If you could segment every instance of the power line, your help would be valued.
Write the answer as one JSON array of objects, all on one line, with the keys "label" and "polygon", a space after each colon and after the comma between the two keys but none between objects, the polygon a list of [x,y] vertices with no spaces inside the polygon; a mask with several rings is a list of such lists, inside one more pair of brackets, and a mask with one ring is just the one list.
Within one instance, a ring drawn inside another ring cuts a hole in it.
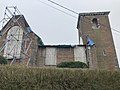
[{"label": "power line", "polygon": [[73,13],[78,14],[80,14],[64,6],[57,3],[50,0],[47,0],[50,2],[63,8]]},{"label": "power line", "polygon": [[40,0],[36,0],[43,4],[48,6],[61,12],[74,18],[78,18],[77,17],[70,14],[64,11],[52,6]]},{"label": "power line", "polygon": [[[80,13],[77,13],[77,12],[70,9],[66,7],[55,2],[50,0],[47,0],[50,2],[63,8],[73,13],[78,15]],[[98,23],[101,25],[105,27],[109,28],[114,31],[117,31],[115,32],[120,33],[120,31],[117,30],[113,28],[107,26],[101,23]],[[90,18],[84,17],[88,19]],[[91,22],[91,19],[90,20]]]},{"label": "power line", "polygon": [[[100,25],[111,29],[112,30],[118,32],[116,33],[120,33],[120,31],[117,30],[108,26],[101,23],[99,23]],[[87,17],[84,18],[89,19],[87,20],[91,21],[91,19]]]},{"label": "power line", "polygon": [[[120,31],[117,30],[117,32],[116,29],[112,29],[114,28],[110,29],[112,30],[118,33],[119,35]],[[87,24],[90,22],[83,20],[82,21]],[[105,25],[101,25],[105,27],[107,26]],[[115,33],[114,33],[114,34],[118,35]],[[111,27],[106,27],[109,28]]]},{"label": "power line", "polygon": [[[46,3],[41,1],[42,0],[37,0],[43,4],[47,5],[48,6],[57,10],[70,16],[74,18],[78,18],[66,12],[52,6]],[[50,0],[47,0],[50,2],[63,8],[73,13],[78,15],[80,13],[77,13],[77,12],[70,9],[64,6]],[[109,28],[114,31],[118,33],[120,33],[120,31],[117,30],[113,28],[107,26],[101,23],[98,23],[101,25],[105,27]],[[86,17],[84,18],[86,18],[91,21],[91,19]],[[84,22],[85,22],[85,21],[84,20]]]}]

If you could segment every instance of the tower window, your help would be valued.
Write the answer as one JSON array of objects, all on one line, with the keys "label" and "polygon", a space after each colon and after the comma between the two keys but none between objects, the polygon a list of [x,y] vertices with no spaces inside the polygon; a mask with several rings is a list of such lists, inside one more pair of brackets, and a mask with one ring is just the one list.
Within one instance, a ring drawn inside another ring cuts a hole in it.
[{"label": "tower window", "polygon": [[97,18],[93,18],[92,21],[93,25],[92,26],[93,29],[99,29],[100,27],[98,23],[98,22]]}]

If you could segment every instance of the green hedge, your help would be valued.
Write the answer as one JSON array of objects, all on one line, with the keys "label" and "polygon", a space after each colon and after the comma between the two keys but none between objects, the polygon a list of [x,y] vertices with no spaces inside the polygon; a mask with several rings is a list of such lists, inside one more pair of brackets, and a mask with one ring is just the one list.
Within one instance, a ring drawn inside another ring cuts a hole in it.
[{"label": "green hedge", "polygon": [[0,56],[0,64],[7,64],[7,59],[2,56]]},{"label": "green hedge", "polygon": [[120,90],[120,72],[118,71],[108,71],[100,70],[102,71],[94,70],[90,70],[72,69],[52,68],[31,68],[25,67],[11,66],[13,67],[7,66],[0,66],[0,90]]},{"label": "green hedge", "polygon": [[57,65],[57,67],[64,68],[88,68],[88,67],[85,63],[77,61],[72,61],[74,62],[63,62]]}]

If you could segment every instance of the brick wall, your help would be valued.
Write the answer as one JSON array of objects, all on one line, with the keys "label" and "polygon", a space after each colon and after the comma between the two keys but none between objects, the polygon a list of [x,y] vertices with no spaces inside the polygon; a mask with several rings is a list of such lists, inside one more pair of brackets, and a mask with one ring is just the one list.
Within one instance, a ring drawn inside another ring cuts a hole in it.
[{"label": "brick wall", "polygon": [[[34,34],[36,33],[32,32],[28,32],[27,29],[29,26],[24,17],[25,16],[19,15],[16,16],[10,19],[10,21],[8,21],[8,22],[2,29],[0,34],[2,35],[0,38],[0,47],[1,49],[3,45],[4,46],[3,44],[5,43],[7,34],[10,28],[14,27],[15,26],[19,26],[21,29],[22,27],[22,29],[24,33],[22,38],[23,42],[22,40],[21,52],[20,57],[17,61],[16,63],[19,63],[17,62],[22,63],[20,62],[27,64],[29,57],[28,57],[29,55],[31,59],[30,63],[32,66],[35,65],[37,54],[38,46],[38,41],[39,37]],[[26,54],[25,55],[25,50],[27,49],[29,45],[31,40],[32,40],[32,42]],[[1,55],[3,55],[4,51],[4,48],[0,54]],[[10,60],[9,61],[10,63]]]},{"label": "brick wall", "polygon": [[82,51],[82,52],[79,53],[79,57],[76,57],[79,59],[76,61],[80,61],[86,63],[87,63],[86,58],[85,50],[85,46],[79,46],[75,47],[77,46],[72,47],[74,46],[66,47],[52,46],[39,46],[38,50],[37,55],[36,65],[39,66],[56,66],[54,65],[45,65],[46,55],[46,49],[48,48],[52,48],[56,49],[56,55],[55,53],[56,57],[56,65],[62,62],[66,62],[75,61],[74,52],[75,50],[73,49],[78,49]]},{"label": "brick wall", "polygon": [[[92,55],[93,67],[97,67],[96,66],[100,69],[116,69],[114,68],[118,67],[118,62],[116,60],[117,56],[116,58],[116,54],[113,40],[111,31],[110,27],[109,18],[108,20],[108,15],[94,15],[96,16],[92,15],[94,16],[90,15],[90,16],[88,15],[86,16],[82,16],[81,15],[80,20],[78,24],[79,26],[78,30],[81,32],[83,40],[83,43],[86,44],[86,35],[90,35],[89,36],[94,42],[96,47],[91,47],[95,49],[91,49],[92,51],[91,50],[92,54],[91,52]],[[93,25],[92,20],[93,18],[97,18],[98,19],[98,23],[100,26],[100,28],[98,29],[93,29],[92,26]]]},{"label": "brick wall", "polygon": [[69,61],[67,62],[71,61],[74,61],[74,48],[57,48],[57,64],[60,64],[58,63]]}]

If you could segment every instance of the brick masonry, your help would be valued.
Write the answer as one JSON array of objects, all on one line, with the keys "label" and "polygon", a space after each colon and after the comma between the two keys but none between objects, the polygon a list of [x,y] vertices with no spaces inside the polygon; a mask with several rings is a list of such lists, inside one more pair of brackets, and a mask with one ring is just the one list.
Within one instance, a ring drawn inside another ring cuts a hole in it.
[{"label": "brick masonry", "polygon": [[[74,49],[77,49],[76,46],[70,46],[66,47],[59,47],[59,45],[57,46],[58,45],[53,46],[55,45],[51,46],[39,46],[38,50],[37,55],[36,65],[39,66],[48,66],[50,65],[45,65],[46,52],[46,48],[50,47],[48,48],[54,48],[56,51],[56,55],[55,53],[56,57],[56,65],[62,62],[66,62],[75,61],[74,53]],[[78,47],[83,48],[79,50],[83,51],[81,52],[85,52],[81,55],[81,53],[79,53],[80,55],[80,57],[78,61],[79,61],[83,62],[87,64],[85,50],[85,46],[81,45],[83,46],[77,46]]]},{"label": "brick masonry", "polygon": [[[90,65],[93,65],[94,68],[103,69],[108,69],[110,70],[118,68],[118,63],[115,49],[113,40],[111,31],[110,26],[108,15],[109,13],[105,14],[107,13],[102,12],[102,14],[98,12],[97,14],[92,13],[92,15],[88,13],[87,16],[85,13],[83,16],[83,14],[79,16],[78,24],[78,28],[79,32],[80,33],[83,40],[84,45],[86,45],[86,35],[87,35],[94,41],[95,45],[95,47],[90,47],[93,48],[95,49],[91,49],[92,54],[91,52],[92,62],[94,62]],[[98,23],[100,27],[99,29],[93,29],[92,27],[93,25],[92,20],[93,18],[97,18],[98,22]],[[93,56],[95,57],[92,57]]]},{"label": "brick masonry", "polygon": [[[100,13],[99,12],[97,13],[87,13],[80,14],[78,21],[78,26],[77,26],[79,33],[81,36],[83,40],[83,44],[85,45],[78,46],[83,49],[78,49],[83,51],[80,51],[85,53],[81,53],[79,58],[78,54],[76,54],[78,59],[84,61],[84,63],[87,63],[88,60],[86,60],[87,53],[86,52],[86,35],[90,35],[88,36],[94,41],[95,45],[94,47],[91,47],[90,52],[91,61],[89,61],[90,63],[90,68],[103,69],[107,69],[112,70],[118,68],[118,64],[117,60],[116,53],[113,40],[111,31],[110,26],[108,15],[109,13],[104,12]],[[41,67],[45,66],[46,50],[47,47],[55,48],[56,61],[56,65],[62,62],[69,61],[75,61],[75,55],[74,51],[78,51],[74,49],[76,48],[76,46],[62,45],[62,47],[58,45],[59,46],[52,45],[54,46],[46,46],[48,45],[41,46],[39,45],[40,41],[40,38],[33,32],[29,32],[29,33],[26,31],[29,26],[24,17],[25,16],[22,16],[18,19],[17,20],[18,16],[16,16],[17,22],[14,22],[13,22],[15,18],[13,18],[5,25],[1,31],[2,36],[0,38],[0,46],[1,48],[4,42],[5,42],[7,33],[10,28],[14,26],[18,26],[22,27],[22,29],[24,32],[23,37],[22,46],[27,47],[28,47],[30,42],[27,41],[28,39],[32,40],[32,42],[29,49],[27,54],[28,54],[31,60],[30,61],[29,65],[34,66],[41,66]],[[92,20],[93,18],[97,18],[100,28],[98,29],[92,28],[93,24]],[[20,63],[21,63],[24,57],[25,60],[24,63],[28,62],[28,57],[21,52],[21,56],[20,61],[17,62]],[[3,55],[4,51],[4,49],[0,54],[1,55]],[[19,22],[19,25],[16,23]],[[81,57],[81,54],[82,55],[84,56]],[[27,34],[28,36],[28,37],[26,36]],[[25,42],[25,40],[26,41],[26,45]],[[22,50],[24,51],[23,48]],[[3,34],[4,33],[6,34]]]}]

